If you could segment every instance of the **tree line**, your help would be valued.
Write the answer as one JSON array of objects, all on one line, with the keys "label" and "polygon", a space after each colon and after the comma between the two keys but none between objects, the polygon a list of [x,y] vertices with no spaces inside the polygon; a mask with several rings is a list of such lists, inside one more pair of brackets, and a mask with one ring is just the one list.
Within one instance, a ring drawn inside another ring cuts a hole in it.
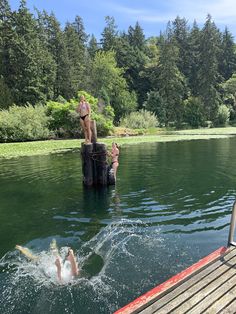
[{"label": "tree line", "polygon": [[168,23],[165,31],[147,39],[138,21],[134,26],[129,26],[127,31],[119,31],[113,17],[107,16],[105,20],[105,26],[99,42],[93,34],[87,34],[81,16],[76,16],[74,22],[67,22],[63,28],[54,14],[37,10],[34,15],[29,11],[25,0],[21,0],[18,10],[13,11],[7,0],[0,0],[0,109],[6,109],[14,104],[18,106],[45,104],[50,101],[58,101],[62,98],[68,100],[76,97],[78,91],[84,90],[114,109],[114,123],[118,124],[123,117],[132,112],[143,109],[156,113],[160,125],[166,126],[171,125],[179,127],[185,123],[195,127],[204,126],[208,120],[212,125],[222,124],[227,120],[236,121],[236,50],[233,37],[227,27],[222,33],[218,28],[209,14],[204,25],[201,29],[195,21],[191,27],[185,18],[176,17],[174,21]]}]

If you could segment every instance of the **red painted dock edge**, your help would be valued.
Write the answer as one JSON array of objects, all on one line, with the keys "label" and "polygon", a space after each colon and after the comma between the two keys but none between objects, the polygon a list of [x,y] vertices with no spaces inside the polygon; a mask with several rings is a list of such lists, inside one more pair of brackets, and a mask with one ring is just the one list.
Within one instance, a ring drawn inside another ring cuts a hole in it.
[{"label": "red painted dock edge", "polygon": [[220,248],[213,252],[209,255],[200,260],[196,263],[191,266],[178,274],[172,277],[163,283],[157,286],[151,290],[136,299],[132,302],[113,313],[116,314],[128,314],[132,313],[152,300],[153,300],[159,295],[171,287],[172,287],[178,283],[182,280],[189,276],[197,270],[198,270],[204,266],[218,258],[226,253],[227,249],[227,247],[220,247]]}]

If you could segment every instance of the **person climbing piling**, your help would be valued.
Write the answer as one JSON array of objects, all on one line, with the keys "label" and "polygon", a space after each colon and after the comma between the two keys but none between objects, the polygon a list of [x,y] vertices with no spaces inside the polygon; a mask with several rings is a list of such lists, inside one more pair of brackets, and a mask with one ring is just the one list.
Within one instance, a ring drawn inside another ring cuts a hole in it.
[{"label": "person climbing piling", "polygon": [[112,144],[112,148],[111,152],[108,152],[108,156],[110,156],[112,158],[111,165],[114,175],[115,181],[116,179],[116,177],[117,169],[119,165],[118,159],[119,157],[119,148],[117,143],[113,142]]}]

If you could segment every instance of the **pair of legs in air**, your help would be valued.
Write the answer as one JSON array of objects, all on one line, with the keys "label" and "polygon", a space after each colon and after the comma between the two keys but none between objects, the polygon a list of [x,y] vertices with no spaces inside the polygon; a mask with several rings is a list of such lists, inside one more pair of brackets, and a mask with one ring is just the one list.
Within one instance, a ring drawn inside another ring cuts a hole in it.
[{"label": "pair of legs in air", "polygon": [[[62,264],[56,244],[56,240],[53,240],[50,245],[50,249],[51,253],[55,256],[55,263],[57,271],[57,277],[60,283],[61,282],[63,281],[62,274]],[[68,250],[68,254],[66,258],[67,260],[70,264],[70,272],[71,278],[73,278],[79,274],[78,265],[72,249],[71,248]],[[30,260],[31,260],[38,263],[40,267],[40,260],[39,256],[34,255],[28,248],[20,246],[21,245],[16,245],[16,249],[17,249]]]},{"label": "pair of legs in air", "polygon": [[[67,259],[70,263],[71,267],[71,277],[73,278],[79,274],[78,265],[75,258],[74,253],[72,249],[69,249],[68,252]],[[62,266],[61,261],[59,256],[57,256],[55,263],[55,264],[57,268],[57,276],[59,281],[61,282],[63,281],[62,274]]]}]

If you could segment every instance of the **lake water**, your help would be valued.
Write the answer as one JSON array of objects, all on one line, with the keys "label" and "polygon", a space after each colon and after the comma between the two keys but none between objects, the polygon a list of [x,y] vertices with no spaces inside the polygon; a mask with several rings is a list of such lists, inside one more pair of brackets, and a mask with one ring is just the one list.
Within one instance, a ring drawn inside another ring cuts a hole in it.
[{"label": "lake water", "polygon": [[[102,189],[87,189],[83,187],[82,182],[80,152],[75,151],[60,154],[5,160],[1,160],[0,169],[0,313],[94,313],[111,313],[140,295],[202,258],[227,242],[231,209],[235,198],[236,182],[236,138],[145,144],[122,147],[116,187],[110,187]],[[41,268],[48,268],[49,244],[55,238],[63,255],[70,245],[77,255],[82,275],[69,284],[61,285],[47,277]],[[16,243],[28,247],[36,254],[42,257],[40,265],[30,262],[15,249]]]}]

